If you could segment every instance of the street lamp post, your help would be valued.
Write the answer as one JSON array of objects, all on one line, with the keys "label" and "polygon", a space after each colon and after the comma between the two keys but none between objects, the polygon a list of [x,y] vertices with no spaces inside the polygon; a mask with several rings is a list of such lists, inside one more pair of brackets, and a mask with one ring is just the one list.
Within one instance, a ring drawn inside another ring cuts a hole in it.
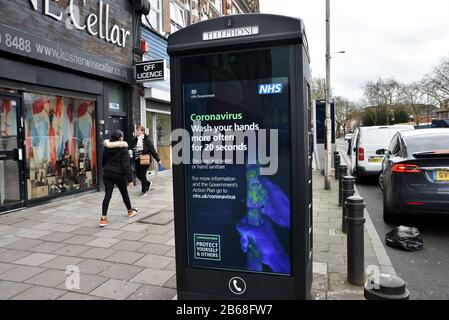
[{"label": "street lamp post", "polygon": [[331,132],[332,127],[331,123],[330,96],[330,0],[326,0],[326,119],[325,123],[326,131],[326,144],[325,165],[325,169],[324,190],[330,190],[331,186],[330,171],[331,173],[331,141],[332,137]]}]

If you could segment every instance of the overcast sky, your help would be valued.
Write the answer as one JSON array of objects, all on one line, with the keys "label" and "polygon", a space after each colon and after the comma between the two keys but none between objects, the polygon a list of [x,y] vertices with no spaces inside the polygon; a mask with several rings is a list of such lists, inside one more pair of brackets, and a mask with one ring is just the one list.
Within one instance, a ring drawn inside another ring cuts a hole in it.
[{"label": "overcast sky", "polygon": [[[331,85],[334,96],[341,95],[356,101],[363,97],[362,84],[369,80],[392,77],[399,81],[407,83],[419,80],[435,66],[439,64],[443,57],[449,57],[449,0],[331,0],[331,52],[345,50],[346,54],[334,54],[331,60]],[[325,78],[325,0],[260,0],[261,12],[293,16],[303,19],[310,48],[312,75]]]}]

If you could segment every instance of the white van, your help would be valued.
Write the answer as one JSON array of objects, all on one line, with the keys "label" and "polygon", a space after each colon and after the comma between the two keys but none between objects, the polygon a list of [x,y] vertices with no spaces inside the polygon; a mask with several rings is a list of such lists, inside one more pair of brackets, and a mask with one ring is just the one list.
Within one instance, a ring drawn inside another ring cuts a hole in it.
[{"label": "white van", "polygon": [[413,130],[415,126],[409,125],[394,125],[392,126],[380,126],[360,127],[355,130],[351,144],[351,161],[350,172],[358,181],[359,179],[366,176],[379,175],[382,168],[382,163],[384,156],[375,152],[380,149],[387,149],[393,136],[396,132],[408,130]]}]

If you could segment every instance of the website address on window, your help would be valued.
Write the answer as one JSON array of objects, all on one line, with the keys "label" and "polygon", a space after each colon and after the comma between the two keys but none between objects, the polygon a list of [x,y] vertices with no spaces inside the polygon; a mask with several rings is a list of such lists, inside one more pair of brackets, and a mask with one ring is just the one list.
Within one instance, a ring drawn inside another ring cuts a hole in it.
[{"label": "website address on window", "polygon": [[79,56],[75,53],[65,52],[62,47],[57,48],[37,43],[35,43],[37,53],[46,55],[46,56],[65,61],[70,63],[75,64],[99,71],[111,74],[125,78],[127,78],[126,71],[116,67],[112,66],[106,62],[107,63],[102,63],[83,57]]}]

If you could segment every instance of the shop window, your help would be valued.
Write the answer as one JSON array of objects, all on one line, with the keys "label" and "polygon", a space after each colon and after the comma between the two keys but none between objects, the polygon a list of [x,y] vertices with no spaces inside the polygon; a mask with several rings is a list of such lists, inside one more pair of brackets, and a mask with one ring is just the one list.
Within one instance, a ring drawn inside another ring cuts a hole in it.
[{"label": "shop window", "polygon": [[160,33],[162,32],[162,25],[161,4],[161,0],[148,0],[150,3],[150,12],[146,17],[142,15],[142,23],[147,26],[148,26],[153,29]]},{"label": "shop window", "polygon": [[86,189],[96,187],[97,179],[95,115],[95,101],[68,97],[28,93],[24,93],[26,168],[28,195],[28,199],[34,199],[61,194],[66,192]]}]

